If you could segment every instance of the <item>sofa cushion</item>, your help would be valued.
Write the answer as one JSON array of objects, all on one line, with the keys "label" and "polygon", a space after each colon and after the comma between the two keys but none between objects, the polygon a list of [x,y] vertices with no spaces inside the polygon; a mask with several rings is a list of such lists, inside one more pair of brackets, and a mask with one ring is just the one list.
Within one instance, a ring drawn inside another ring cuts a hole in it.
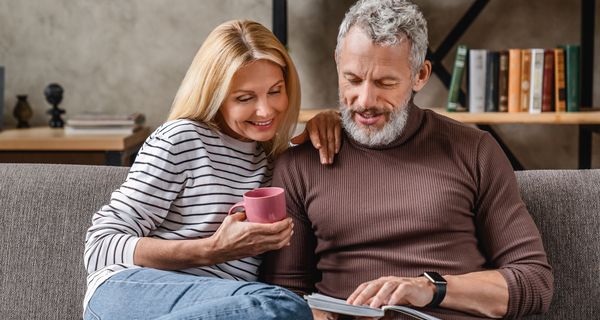
[{"label": "sofa cushion", "polygon": [[542,170],[538,171],[524,171],[516,172],[522,196],[540,231],[550,264],[553,268],[555,280],[555,290],[549,313],[535,318],[544,319],[597,319],[600,314],[600,306],[597,302],[600,295],[600,237],[600,170]]},{"label": "sofa cushion", "polygon": [[86,273],[83,263],[84,240],[86,231],[91,224],[91,217],[102,205],[107,203],[111,193],[124,181],[128,169],[120,167],[101,167],[89,166],[2,164],[0,168],[0,289],[0,314],[3,319],[80,319],[82,314],[82,301],[86,285]]}]

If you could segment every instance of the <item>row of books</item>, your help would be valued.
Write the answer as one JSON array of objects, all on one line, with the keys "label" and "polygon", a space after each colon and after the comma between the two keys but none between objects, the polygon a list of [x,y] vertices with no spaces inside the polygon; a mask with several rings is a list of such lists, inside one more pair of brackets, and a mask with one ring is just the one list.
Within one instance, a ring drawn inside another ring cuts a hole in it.
[{"label": "row of books", "polygon": [[[488,112],[522,112],[537,113],[554,111],[561,112],[574,112],[579,111],[580,98],[580,47],[576,45],[566,45],[551,49],[511,49],[500,51],[494,51],[482,49],[470,49],[462,45],[458,47],[452,75],[448,98],[447,111]],[[459,94],[464,74],[467,74],[467,106],[462,106],[459,102]]]},{"label": "row of books", "polygon": [[123,114],[89,113],[85,113],[76,115],[67,119],[65,127],[65,134],[70,135],[91,135],[130,134],[140,129],[145,121],[145,117],[142,113]]}]

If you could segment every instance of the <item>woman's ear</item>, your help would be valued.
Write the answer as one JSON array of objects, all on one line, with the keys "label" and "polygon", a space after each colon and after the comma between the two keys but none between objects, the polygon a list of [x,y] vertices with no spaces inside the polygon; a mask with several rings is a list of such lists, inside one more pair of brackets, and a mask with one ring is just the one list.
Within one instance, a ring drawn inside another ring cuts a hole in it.
[{"label": "woman's ear", "polygon": [[421,67],[415,76],[412,88],[414,92],[417,92],[421,90],[429,80],[431,74],[432,68],[431,62],[429,60],[425,60]]}]

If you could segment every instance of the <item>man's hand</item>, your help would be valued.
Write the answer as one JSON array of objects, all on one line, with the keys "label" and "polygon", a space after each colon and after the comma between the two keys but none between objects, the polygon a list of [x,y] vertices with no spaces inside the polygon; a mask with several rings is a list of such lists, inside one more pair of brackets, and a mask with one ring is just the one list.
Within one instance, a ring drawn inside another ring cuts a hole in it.
[{"label": "man's hand", "polygon": [[348,303],[355,305],[363,305],[367,304],[371,307],[378,308],[384,305],[410,305],[420,307],[427,305],[432,299],[435,291],[435,287],[430,281],[423,277],[411,278],[395,277],[391,276],[389,277],[384,277],[361,284],[357,288],[350,296],[347,300]]},{"label": "man's hand", "polygon": [[334,110],[329,110],[318,114],[307,122],[305,129],[301,134],[292,138],[291,142],[295,144],[300,144],[310,139],[314,147],[319,150],[320,158],[322,164],[329,164],[333,163],[334,155],[339,152],[341,141],[341,121],[339,112]]}]

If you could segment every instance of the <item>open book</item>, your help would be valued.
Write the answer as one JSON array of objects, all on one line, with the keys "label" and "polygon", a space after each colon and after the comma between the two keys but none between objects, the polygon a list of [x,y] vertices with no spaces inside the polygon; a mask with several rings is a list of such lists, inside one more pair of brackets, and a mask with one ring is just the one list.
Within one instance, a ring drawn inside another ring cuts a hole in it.
[{"label": "open book", "polygon": [[366,306],[357,306],[349,304],[344,300],[339,299],[316,293],[310,295],[304,296],[311,308],[327,311],[335,313],[355,316],[380,318],[384,316],[386,310],[391,310],[402,313],[417,319],[428,320],[441,320],[437,318],[405,306],[398,306],[392,305],[379,308],[373,308]]}]

